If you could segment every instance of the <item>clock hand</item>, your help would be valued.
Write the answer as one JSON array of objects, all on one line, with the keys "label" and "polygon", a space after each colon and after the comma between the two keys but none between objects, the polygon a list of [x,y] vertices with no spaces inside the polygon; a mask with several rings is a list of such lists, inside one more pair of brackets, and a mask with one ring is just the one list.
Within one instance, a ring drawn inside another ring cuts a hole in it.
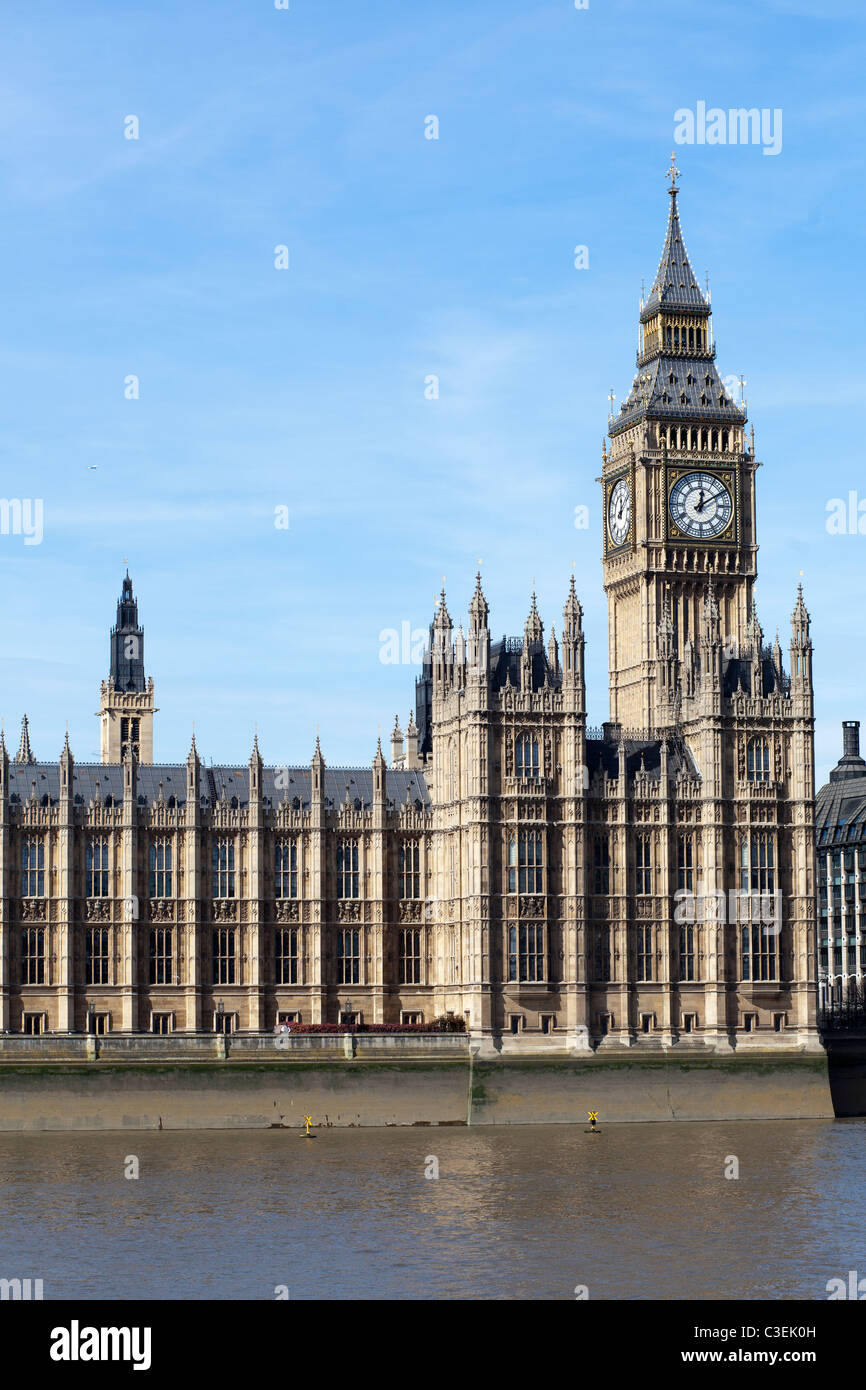
[{"label": "clock hand", "polygon": [[704,503],[704,489],[700,489],[699,500],[698,504],[696,506],[696,511],[700,513],[703,509]]}]

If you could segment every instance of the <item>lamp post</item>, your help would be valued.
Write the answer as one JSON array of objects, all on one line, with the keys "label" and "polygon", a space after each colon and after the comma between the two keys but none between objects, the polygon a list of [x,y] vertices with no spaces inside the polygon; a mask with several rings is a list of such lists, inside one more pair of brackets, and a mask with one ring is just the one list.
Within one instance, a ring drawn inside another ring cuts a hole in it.
[{"label": "lamp post", "polygon": [[217,1003],[218,1027],[218,1031],[222,1034],[224,1031],[224,1018],[225,1008],[223,999],[220,998]]},{"label": "lamp post", "polygon": [[88,1001],[87,1008],[87,1029],[88,1033],[93,1034],[95,1031],[94,1021],[95,1009],[94,1001],[92,999]]},{"label": "lamp post", "polygon": [[351,1029],[352,1025],[351,1010],[351,1000],[347,998],[345,1002],[344,1011],[346,1026]]}]

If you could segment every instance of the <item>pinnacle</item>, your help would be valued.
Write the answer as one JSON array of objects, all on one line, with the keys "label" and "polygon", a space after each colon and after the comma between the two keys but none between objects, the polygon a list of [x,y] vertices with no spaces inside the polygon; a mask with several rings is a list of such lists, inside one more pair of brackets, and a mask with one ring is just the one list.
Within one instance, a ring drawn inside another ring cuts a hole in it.
[{"label": "pinnacle", "polygon": [[26,713],[22,719],[20,743],[18,751],[15,758],[15,762],[20,765],[23,764],[28,765],[32,764],[36,761],[31,748],[29,734],[29,722]]}]

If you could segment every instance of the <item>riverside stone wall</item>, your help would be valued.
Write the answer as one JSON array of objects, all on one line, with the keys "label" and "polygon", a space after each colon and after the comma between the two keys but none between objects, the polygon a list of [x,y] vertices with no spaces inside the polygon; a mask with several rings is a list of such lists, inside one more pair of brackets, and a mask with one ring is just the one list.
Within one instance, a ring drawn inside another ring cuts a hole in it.
[{"label": "riverside stone wall", "polygon": [[[272,1037],[227,1039],[204,1036],[0,1039],[0,1130],[104,1130],[296,1127],[310,1114],[316,1127],[413,1125],[585,1123],[590,1110],[598,1111],[599,1125],[641,1121],[826,1118],[834,1114],[827,1054],[720,1056],[705,1053],[645,1056],[548,1053],[532,1057],[477,1055],[468,1038],[458,1035],[293,1035],[277,1049]],[[846,1113],[862,1113],[848,1086]],[[861,1056],[859,1075],[866,1075],[866,1056]]]}]

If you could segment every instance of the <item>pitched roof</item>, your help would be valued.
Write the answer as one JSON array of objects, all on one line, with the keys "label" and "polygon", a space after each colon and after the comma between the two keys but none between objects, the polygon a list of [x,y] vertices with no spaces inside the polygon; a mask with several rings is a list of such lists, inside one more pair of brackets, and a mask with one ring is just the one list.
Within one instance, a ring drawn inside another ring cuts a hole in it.
[{"label": "pitched roof", "polygon": [[[89,804],[94,798],[109,806],[123,804],[123,767],[118,764],[75,764],[73,780],[73,798],[81,804]],[[232,765],[200,768],[201,805],[208,808],[222,801],[245,808],[249,802],[249,767]],[[9,801],[24,803],[35,790],[36,800],[49,805],[59,802],[59,765],[55,763],[36,763],[29,765],[9,764]],[[348,789],[349,801],[368,811],[373,803],[373,768],[325,768],[324,793],[326,806],[337,808],[345,803]],[[149,805],[159,801],[160,793],[167,803],[172,797],[179,807],[186,802],[187,771],[185,765],[140,765],[137,770],[137,799]],[[265,804],[276,806],[286,799],[290,805],[297,799],[299,810],[310,808],[310,766],[295,768],[264,767],[262,775],[262,793]],[[386,772],[386,800],[398,807],[408,800],[425,808],[431,803],[423,772],[389,768]]]},{"label": "pitched roof", "polygon": [[619,413],[610,426],[609,433],[613,434],[642,418],[657,418],[712,424],[744,424],[745,413],[726,391],[713,361],[707,358],[688,358],[659,355],[635,375],[626,400],[622,402]]},{"label": "pitched roof", "polygon": [[683,239],[678,212],[676,187],[671,187],[670,192],[671,203],[665,240],[655,279],[641,314],[642,319],[649,317],[659,309],[709,310],[708,301],[700,289],[689,260]]}]

